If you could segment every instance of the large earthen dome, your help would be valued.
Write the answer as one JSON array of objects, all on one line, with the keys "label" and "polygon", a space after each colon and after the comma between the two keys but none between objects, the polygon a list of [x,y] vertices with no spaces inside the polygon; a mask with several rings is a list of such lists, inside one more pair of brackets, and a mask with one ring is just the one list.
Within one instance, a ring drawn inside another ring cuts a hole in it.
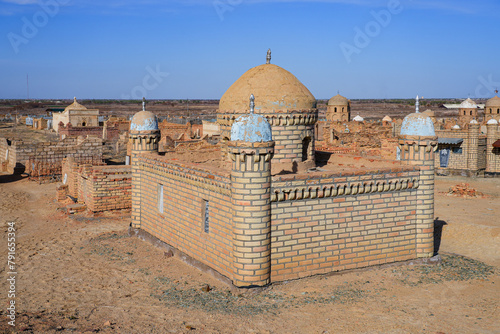
[{"label": "large earthen dome", "polygon": [[292,74],[279,66],[272,64],[265,64],[253,68],[249,70],[238,79],[226,92],[220,100],[219,112],[238,113],[248,113],[248,96],[254,93],[256,102],[255,113],[286,111],[297,111],[316,108],[316,99],[306,87]]},{"label": "large earthen dome", "polygon": [[343,96],[342,96],[339,94],[336,95],[329,100],[328,105],[333,106],[348,106],[349,102],[348,99]]},{"label": "large earthen dome", "polygon": [[492,98],[486,101],[486,107],[500,107],[500,98],[497,96],[496,96]]}]

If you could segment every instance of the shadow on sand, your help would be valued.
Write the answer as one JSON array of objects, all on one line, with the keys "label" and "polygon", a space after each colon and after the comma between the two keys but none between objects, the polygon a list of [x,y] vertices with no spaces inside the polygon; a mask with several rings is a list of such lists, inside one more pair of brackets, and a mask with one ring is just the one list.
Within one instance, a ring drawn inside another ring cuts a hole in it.
[{"label": "shadow on sand", "polygon": [[447,223],[445,221],[441,220],[437,217],[434,222],[434,255],[437,255],[439,251],[441,243],[443,228]]},{"label": "shadow on sand", "polygon": [[0,175],[0,184],[5,183],[10,183],[14,182],[19,181],[28,177],[28,175],[26,174],[12,174],[8,175]]}]

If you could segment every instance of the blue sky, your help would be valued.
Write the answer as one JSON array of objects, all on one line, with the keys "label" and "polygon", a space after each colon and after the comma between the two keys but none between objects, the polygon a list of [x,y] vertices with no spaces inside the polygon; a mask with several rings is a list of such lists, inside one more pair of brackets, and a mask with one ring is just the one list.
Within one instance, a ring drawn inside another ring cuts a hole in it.
[{"label": "blue sky", "polygon": [[0,98],[27,98],[26,78],[29,74],[30,98],[139,98],[145,95],[150,99],[218,99],[237,78],[250,68],[265,63],[267,49],[272,48],[272,62],[292,72],[319,99],[329,98],[339,92],[348,98],[411,98],[418,94],[428,97],[490,98],[500,86],[500,0],[471,1],[457,0],[319,0],[315,1],[287,0],[145,0],[100,1],[80,0],[0,0]]}]

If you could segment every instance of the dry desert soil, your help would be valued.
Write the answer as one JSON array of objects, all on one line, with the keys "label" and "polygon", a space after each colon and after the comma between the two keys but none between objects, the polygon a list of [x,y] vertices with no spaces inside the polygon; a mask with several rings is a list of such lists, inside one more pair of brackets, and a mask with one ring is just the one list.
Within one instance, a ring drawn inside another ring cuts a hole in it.
[{"label": "dry desert soil", "polygon": [[[56,184],[41,184],[0,174],[0,222],[1,226],[0,251],[2,278],[0,282],[0,332],[53,333],[430,333],[500,333],[500,315],[498,309],[500,298],[500,179],[470,179],[455,177],[438,177],[436,181],[436,237],[440,244],[441,265],[401,264],[320,276],[273,285],[263,290],[244,292],[235,290],[150,244],[128,235],[129,217],[127,212],[111,213],[94,216],[65,214],[54,200]],[[7,235],[9,222],[15,222],[16,236],[16,327],[9,326],[7,315],[9,285],[7,281]],[[463,182],[484,194],[486,198],[466,198],[447,196],[448,188]]]}]

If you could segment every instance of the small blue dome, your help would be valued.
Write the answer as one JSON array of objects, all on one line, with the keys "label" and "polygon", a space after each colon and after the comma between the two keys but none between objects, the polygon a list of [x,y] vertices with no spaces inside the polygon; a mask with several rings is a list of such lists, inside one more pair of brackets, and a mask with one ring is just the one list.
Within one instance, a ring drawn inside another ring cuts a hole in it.
[{"label": "small blue dome", "polygon": [[267,120],[263,116],[255,114],[249,114],[241,116],[236,120],[232,126],[231,133],[231,141],[241,141],[254,143],[257,142],[267,142],[272,141],[272,132],[271,127]]},{"label": "small blue dome", "polygon": [[135,114],[131,122],[130,129],[132,131],[153,131],[158,130],[158,121],[156,115],[148,111],[142,111]]},{"label": "small blue dome", "polygon": [[402,123],[400,135],[418,136],[425,136],[434,137],[435,135],[434,125],[432,119],[426,115],[422,113],[413,113],[407,116],[406,116]]}]

